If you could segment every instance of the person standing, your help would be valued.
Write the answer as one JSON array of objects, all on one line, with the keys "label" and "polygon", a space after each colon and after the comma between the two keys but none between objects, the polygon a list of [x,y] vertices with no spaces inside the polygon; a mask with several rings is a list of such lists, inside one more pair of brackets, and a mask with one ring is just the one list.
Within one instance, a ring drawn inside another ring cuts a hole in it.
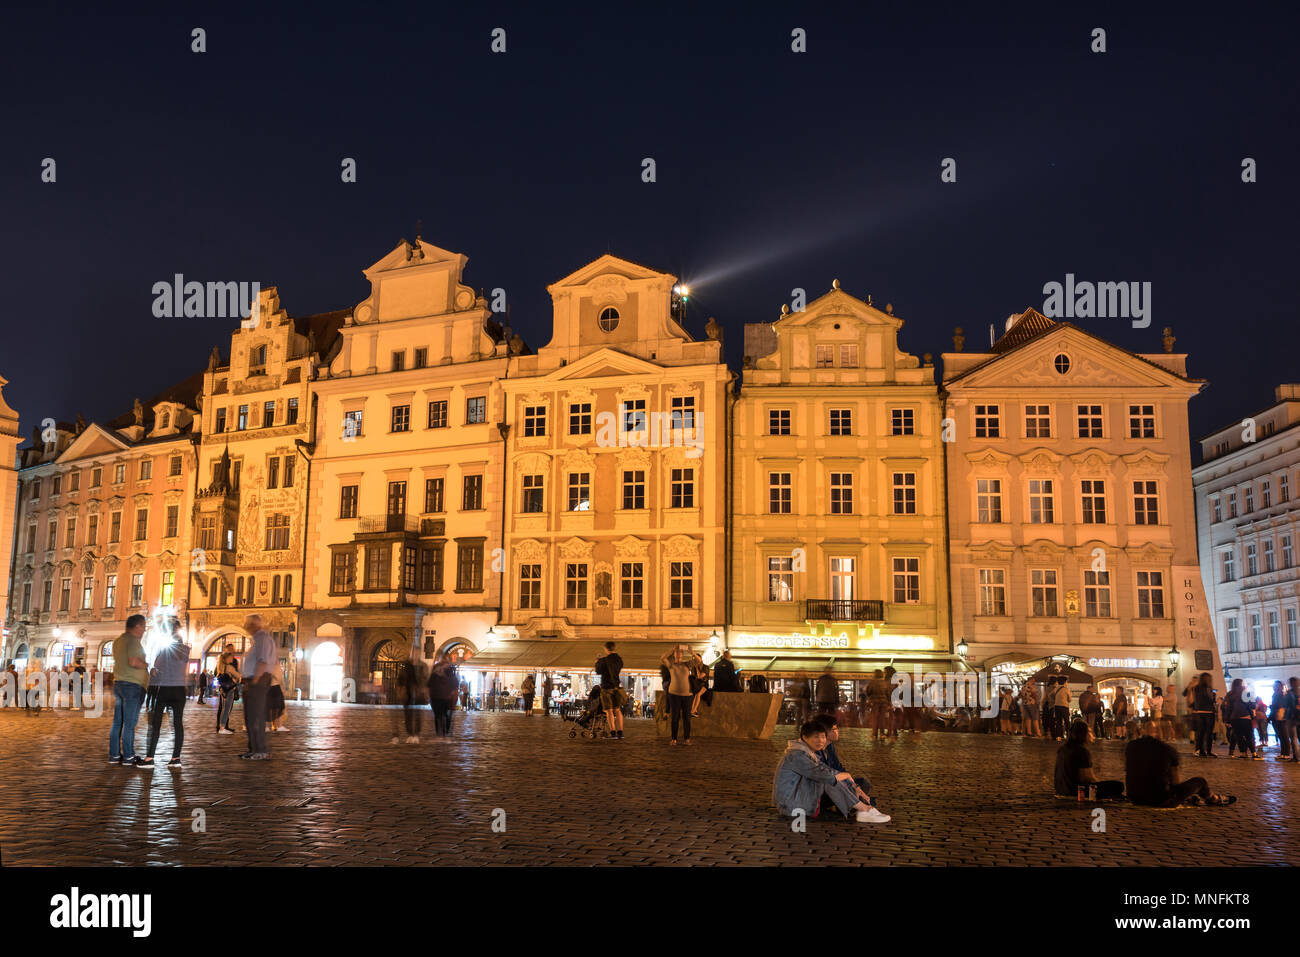
[{"label": "person standing", "polygon": [[730,650],[725,650],[720,659],[714,664],[714,683],[713,688],[715,692],[733,693],[742,691],[739,673],[732,659]]},{"label": "person standing", "polygon": [[268,712],[271,732],[287,732],[291,730],[283,723],[286,710],[286,704],[283,689],[285,678],[283,663],[277,659],[275,664],[271,671],[272,682],[268,698]]},{"label": "person standing", "polygon": [[1125,739],[1128,716],[1128,701],[1123,687],[1118,687],[1113,708],[1115,732],[1117,739]]},{"label": "person standing", "polygon": [[1069,726],[1070,702],[1070,692],[1067,677],[1058,677],[1054,697],[1054,731],[1060,740],[1064,740]]},{"label": "person standing", "polygon": [[[548,718],[550,713],[553,688],[553,682],[551,674],[548,672],[543,673],[542,692],[543,714]],[[463,682],[462,687],[467,687]],[[467,692],[465,697],[468,697]]]},{"label": "person standing", "polygon": [[1288,686],[1288,708],[1284,727],[1290,746],[1290,760],[1294,763],[1300,763],[1300,742],[1297,731],[1300,726],[1300,678],[1294,676],[1289,679]]},{"label": "person standing", "polygon": [[880,741],[886,733],[890,715],[889,698],[890,690],[882,669],[873,671],[873,678],[868,682],[867,695],[871,724],[873,731],[873,740]]},{"label": "person standing", "polygon": [[458,678],[448,656],[444,655],[434,662],[428,677],[429,703],[434,716],[435,734],[438,740],[447,740],[451,732],[451,709],[454,704],[459,686]]},{"label": "person standing", "polygon": [[239,682],[241,677],[238,660],[235,655],[233,644],[228,643],[219,660],[218,667],[218,676],[219,696],[217,714],[217,732],[223,734],[234,734],[228,725]]},{"label": "person standing", "polygon": [[620,740],[624,739],[624,718],[623,709],[628,698],[621,684],[621,671],[623,667],[623,660],[616,650],[615,642],[607,640],[593,667],[600,678],[600,700],[609,724],[611,738]]},{"label": "person standing", "polygon": [[124,632],[113,644],[113,678],[114,710],[110,732],[110,764],[141,766],[144,762],[135,754],[135,731],[149,678],[147,665],[141,640],[146,628],[146,617],[137,613],[127,619]]},{"label": "person standing", "polygon": [[199,675],[197,695],[197,704],[203,704],[209,688],[210,677],[205,668]]},{"label": "person standing", "polygon": [[1254,702],[1250,698],[1243,679],[1236,677],[1225,699],[1225,706],[1228,710],[1227,718],[1230,723],[1230,733],[1235,735],[1237,745],[1241,752],[1241,757],[1245,759],[1249,750],[1249,759],[1262,761],[1262,756],[1257,753],[1254,734],[1255,714]]},{"label": "person standing", "polygon": [[[1216,706],[1210,673],[1204,671],[1189,689],[1189,717],[1195,733],[1195,753],[1203,757],[1213,757],[1212,742]],[[1172,704],[1166,700],[1165,706],[1167,710]],[[1231,736],[1229,742],[1231,748],[1232,741]]]},{"label": "person standing", "polygon": [[1269,711],[1268,704],[1261,698],[1257,697],[1254,702],[1254,721],[1259,734],[1260,740],[1259,746],[1261,750],[1268,746]]},{"label": "person standing", "polygon": [[83,709],[86,695],[87,683],[87,673],[84,665],[79,660],[72,670],[71,696],[72,696],[71,710],[78,711]]},{"label": "person standing", "polygon": [[1292,760],[1294,756],[1289,735],[1286,727],[1289,713],[1294,704],[1289,689],[1282,681],[1278,680],[1274,682],[1274,691],[1270,707],[1271,713],[1271,719],[1279,745],[1280,753],[1275,759],[1279,761]]},{"label": "person standing", "polygon": [[1148,725],[1154,727],[1156,736],[1163,740],[1162,717],[1164,702],[1164,695],[1157,685],[1153,690],[1150,698],[1148,720]]},{"label": "person standing", "polygon": [[266,728],[268,719],[270,690],[272,683],[271,671],[276,666],[274,642],[266,630],[261,616],[255,614],[247,616],[243,628],[253,637],[244,658],[241,671],[241,691],[244,703],[244,717],[249,750],[239,755],[242,760],[270,760],[271,754]]},{"label": "person standing", "polygon": [[661,663],[668,673],[669,679],[667,694],[671,719],[671,745],[678,745],[679,720],[683,726],[685,745],[691,745],[691,704],[692,700],[691,679],[691,667],[689,661],[683,654],[682,647],[678,646],[671,652],[661,657]]},{"label": "person standing", "polygon": [[1021,689],[1020,694],[1021,711],[1024,722],[1024,735],[1031,737],[1039,737],[1042,733],[1039,721],[1040,707],[1039,690],[1035,678],[1031,676]]},{"label": "person standing", "polygon": [[525,717],[532,717],[536,686],[534,675],[530,673],[525,676],[520,687],[520,694],[523,703],[522,707]]},{"label": "person standing", "polygon": [[1083,719],[1096,739],[1102,736],[1100,724],[1101,712],[1101,700],[1095,689],[1095,685],[1089,684],[1085,690],[1080,694],[1079,706]]},{"label": "person standing", "polygon": [[171,709],[173,735],[172,756],[167,766],[171,768],[181,768],[181,753],[184,737],[183,712],[187,697],[186,674],[191,648],[184,640],[179,619],[171,618],[168,622],[171,638],[170,642],[159,650],[150,673],[150,686],[155,692],[150,716],[146,756],[140,766],[152,767],[164,713],[167,709]]}]

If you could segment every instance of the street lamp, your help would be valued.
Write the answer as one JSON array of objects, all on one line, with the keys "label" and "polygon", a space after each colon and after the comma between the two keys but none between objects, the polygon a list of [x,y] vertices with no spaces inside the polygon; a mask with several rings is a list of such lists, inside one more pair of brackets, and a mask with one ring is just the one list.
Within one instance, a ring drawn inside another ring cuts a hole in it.
[{"label": "street lamp", "polygon": [[956,652],[960,658],[964,660],[967,656],[969,650],[969,646],[963,637],[958,643],[956,647]]},{"label": "street lamp", "polygon": [[57,638],[61,637],[62,633],[62,628],[56,625],[52,629],[52,633],[53,637]]},{"label": "street lamp", "polygon": [[1176,646],[1171,648],[1168,654],[1170,666],[1167,670],[1167,676],[1172,676],[1177,669],[1181,659],[1181,655]]}]

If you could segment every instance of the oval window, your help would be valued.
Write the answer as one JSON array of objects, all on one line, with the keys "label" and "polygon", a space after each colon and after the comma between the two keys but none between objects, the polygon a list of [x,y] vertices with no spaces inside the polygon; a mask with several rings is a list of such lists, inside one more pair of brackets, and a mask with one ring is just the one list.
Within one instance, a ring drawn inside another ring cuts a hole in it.
[{"label": "oval window", "polygon": [[1070,370],[1071,364],[1069,357],[1064,354],[1058,354],[1054,360],[1054,364],[1056,371],[1060,374],[1064,375]]},{"label": "oval window", "polygon": [[601,330],[607,333],[614,331],[617,327],[619,323],[620,317],[618,310],[613,307],[607,307],[599,313],[598,323]]}]

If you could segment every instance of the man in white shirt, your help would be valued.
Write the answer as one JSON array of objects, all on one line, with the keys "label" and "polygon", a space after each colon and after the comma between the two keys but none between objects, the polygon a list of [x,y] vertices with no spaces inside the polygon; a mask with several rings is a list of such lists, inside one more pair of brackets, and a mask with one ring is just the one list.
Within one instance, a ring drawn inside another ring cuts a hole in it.
[{"label": "man in white shirt", "polygon": [[244,714],[249,750],[238,756],[243,760],[268,760],[271,756],[266,734],[266,725],[268,718],[268,698],[272,682],[271,671],[276,665],[274,643],[264,626],[261,615],[249,615],[244,624],[244,630],[251,635],[251,643],[243,658],[241,687],[244,704]]}]

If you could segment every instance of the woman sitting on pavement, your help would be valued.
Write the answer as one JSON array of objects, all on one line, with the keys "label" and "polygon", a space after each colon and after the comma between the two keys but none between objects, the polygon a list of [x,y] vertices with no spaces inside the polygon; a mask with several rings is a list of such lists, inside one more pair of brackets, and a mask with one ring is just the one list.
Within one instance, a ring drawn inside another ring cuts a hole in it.
[{"label": "woman sitting on pavement", "polygon": [[823,795],[828,796],[838,810],[847,818],[852,814],[857,821],[879,823],[888,819],[859,798],[851,775],[847,771],[837,772],[821,761],[818,753],[826,748],[827,736],[822,725],[815,720],[804,722],[800,728],[800,737],[789,742],[774,775],[772,800],[783,816],[794,817],[799,814],[815,818],[819,813]]},{"label": "woman sitting on pavement", "polygon": [[1064,797],[1077,797],[1079,787],[1095,787],[1094,800],[1118,800],[1124,797],[1124,782],[1117,780],[1100,780],[1095,774],[1087,744],[1093,740],[1093,734],[1085,721],[1077,720],[1069,727],[1065,742],[1058,750],[1054,778],[1055,794]]}]

